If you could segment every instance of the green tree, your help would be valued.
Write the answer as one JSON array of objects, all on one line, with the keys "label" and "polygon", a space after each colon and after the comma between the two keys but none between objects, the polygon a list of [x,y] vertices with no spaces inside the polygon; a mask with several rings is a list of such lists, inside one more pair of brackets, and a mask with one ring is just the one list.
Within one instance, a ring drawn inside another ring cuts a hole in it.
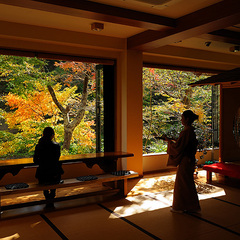
[{"label": "green tree", "polygon": [[206,133],[207,137],[205,138],[209,139],[209,132],[210,128],[209,124],[211,119],[211,106],[208,105],[211,103],[211,91],[208,86],[191,88],[188,84],[206,77],[206,75],[197,75],[191,72],[187,72],[161,69],[145,68],[143,70],[143,138],[144,142],[143,151],[145,153],[149,152],[162,151],[166,150],[166,147],[159,138],[161,135],[166,134],[172,137],[177,137],[182,127],[180,122],[180,118],[183,111],[187,109],[191,109],[199,115],[199,123],[197,129],[201,128],[202,132]]},{"label": "green tree", "polygon": [[13,56],[4,55],[0,55],[0,80],[1,94],[3,95],[9,92],[22,96],[34,90],[35,90],[35,84],[40,81],[43,85],[45,80],[49,74],[45,70],[45,66],[47,65],[47,61],[42,60],[37,58],[32,58]]}]

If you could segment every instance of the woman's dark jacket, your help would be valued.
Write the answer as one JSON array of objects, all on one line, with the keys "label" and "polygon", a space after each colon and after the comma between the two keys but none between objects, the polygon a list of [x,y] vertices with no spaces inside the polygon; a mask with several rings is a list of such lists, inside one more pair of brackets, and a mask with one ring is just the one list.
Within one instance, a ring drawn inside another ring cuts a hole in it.
[{"label": "woman's dark jacket", "polygon": [[61,176],[64,172],[60,163],[59,160],[61,152],[59,144],[43,137],[42,137],[36,146],[33,159],[35,163],[39,165],[36,172],[36,177],[39,181],[41,183],[52,183],[59,182],[61,178]]}]

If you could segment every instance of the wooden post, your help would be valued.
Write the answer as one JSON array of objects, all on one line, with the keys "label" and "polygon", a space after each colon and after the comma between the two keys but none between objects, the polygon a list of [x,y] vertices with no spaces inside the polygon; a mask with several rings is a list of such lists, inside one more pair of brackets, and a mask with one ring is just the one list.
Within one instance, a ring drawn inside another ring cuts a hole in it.
[{"label": "wooden post", "polygon": [[118,187],[120,190],[120,192],[121,196],[122,196],[126,197],[128,193],[127,180],[128,179],[123,179],[119,181],[118,182]]},{"label": "wooden post", "polygon": [[223,108],[222,110],[223,106],[223,95],[222,86],[220,83],[220,112],[219,116],[220,114],[219,126],[220,124],[219,129],[219,162],[222,162],[222,156],[223,148],[222,139],[223,123]]},{"label": "wooden post", "polygon": [[207,183],[211,183],[212,181],[212,172],[208,171],[207,172]]}]

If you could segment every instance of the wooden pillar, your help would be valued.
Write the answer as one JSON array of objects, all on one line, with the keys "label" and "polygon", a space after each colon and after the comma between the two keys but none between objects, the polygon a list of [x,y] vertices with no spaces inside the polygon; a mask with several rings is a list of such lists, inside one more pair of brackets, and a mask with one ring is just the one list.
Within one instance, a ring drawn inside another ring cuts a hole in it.
[{"label": "wooden pillar", "polygon": [[220,115],[219,126],[219,162],[222,162],[222,158],[223,146],[222,142],[223,128],[223,95],[222,86],[220,83],[220,112],[219,117]]},{"label": "wooden pillar", "polygon": [[143,93],[142,86],[142,52],[133,50],[127,50],[124,54],[123,58],[122,75],[121,79],[122,97],[122,150],[129,152],[134,153],[134,157],[129,158],[123,161],[123,169],[137,171],[141,176],[143,173],[143,167],[142,144],[142,91]]}]

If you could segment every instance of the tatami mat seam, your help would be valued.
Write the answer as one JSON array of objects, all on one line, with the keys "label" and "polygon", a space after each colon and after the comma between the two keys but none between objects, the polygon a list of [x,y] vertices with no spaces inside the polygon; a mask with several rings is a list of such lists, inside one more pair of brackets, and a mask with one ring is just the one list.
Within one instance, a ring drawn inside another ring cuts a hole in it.
[{"label": "tatami mat seam", "polygon": [[[201,217],[191,213],[186,212],[186,214],[187,214],[194,217],[199,219],[200,220],[208,223],[215,226],[227,231],[239,236],[240,236],[240,233],[234,231],[230,229],[225,227],[213,222]],[[146,195],[143,196],[145,196],[155,200],[159,201],[159,200],[150,196]],[[237,206],[239,206],[238,204]]]},{"label": "tatami mat seam", "polygon": [[238,236],[240,236],[240,233],[234,231],[228,228],[218,224],[206,219],[191,213],[185,213],[196,218],[200,220],[208,223],[215,226],[227,231],[232,233]]},{"label": "tatami mat seam", "polygon": [[104,209],[117,217],[127,223],[139,230],[144,233],[150,237],[151,237],[156,240],[162,240],[162,239],[149,232],[141,227],[132,222],[118,214],[105,206],[101,204],[97,204]]},{"label": "tatami mat seam", "polygon": [[43,214],[40,214],[40,215],[43,219],[56,233],[64,240],[70,240],[55,226],[49,218],[47,218],[47,216]]},{"label": "tatami mat seam", "polygon": [[225,200],[214,197],[213,198],[213,199],[227,203],[235,206],[240,207],[240,205],[235,203],[230,202]]}]

